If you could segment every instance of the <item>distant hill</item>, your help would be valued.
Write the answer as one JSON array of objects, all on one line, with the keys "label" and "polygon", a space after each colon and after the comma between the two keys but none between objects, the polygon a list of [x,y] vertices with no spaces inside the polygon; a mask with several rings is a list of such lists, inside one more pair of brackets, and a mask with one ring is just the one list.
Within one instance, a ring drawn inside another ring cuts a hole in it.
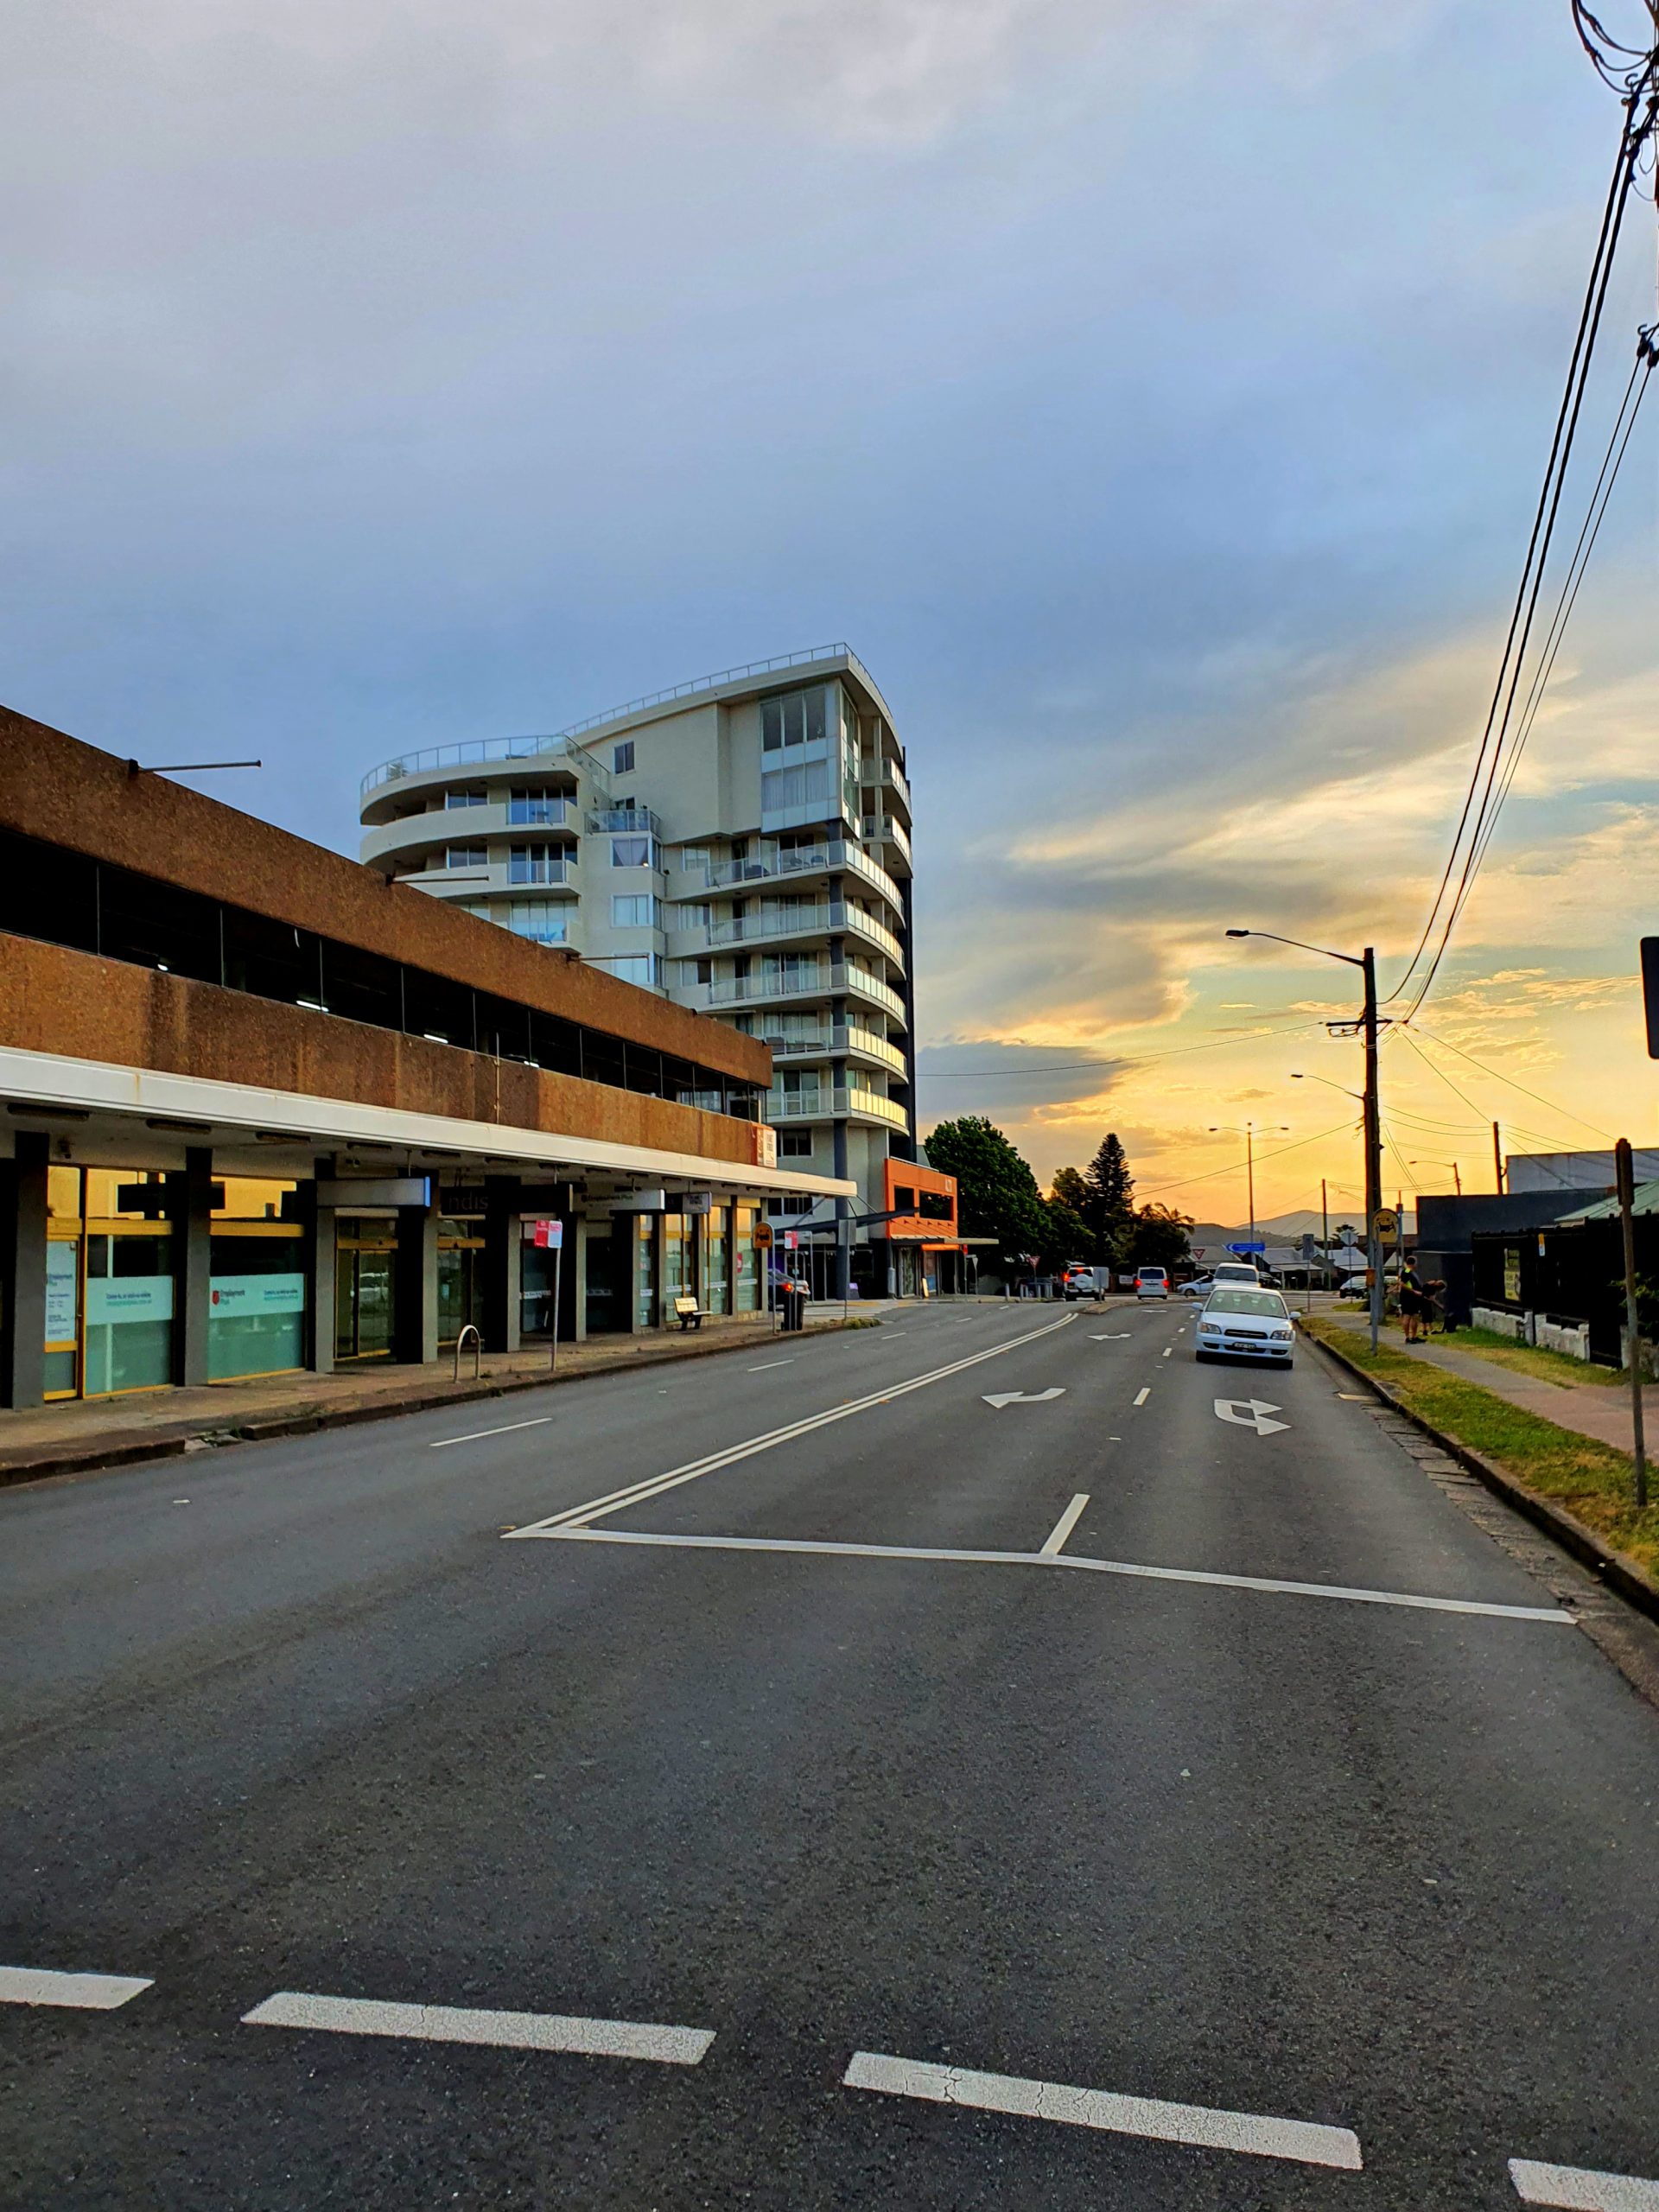
[{"label": "distant hill", "polygon": [[[1272,1243],[1295,1243],[1304,1233],[1320,1234],[1322,1218],[1317,1211],[1300,1210],[1257,1223],[1256,1236]],[[1246,1241],[1249,1234],[1248,1225],[1225,1225],[1212,1222],[1197,1223],[1189,1234],[1194,1249],[1203,1246],[1211,1255],[1231,1243]],[[1359,1231],[1363,1224],[1363,1208],[1353,1207],[1341,1211],[1332,1208],[1329,1227],[1333,1234],[1344,1223]],[[1408,1208],[1405,1223],[1408,1234],[1415,1235],[1415,1215]]]}]

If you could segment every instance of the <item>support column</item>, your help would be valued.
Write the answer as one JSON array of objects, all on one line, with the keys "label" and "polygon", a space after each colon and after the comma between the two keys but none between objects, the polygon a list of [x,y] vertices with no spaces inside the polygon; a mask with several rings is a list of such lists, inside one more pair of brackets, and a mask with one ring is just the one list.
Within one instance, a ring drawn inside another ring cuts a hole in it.
[{"label": "support column", "polygon": [[15,1139],[15,1155],[0,1191],[0,1404],[15,1410],[40,1405],[43,1397],[48,1139],[46,1132],[19,1131]]},{"label": "support column", "polygon": [[588,1224],[585,1214],[575,1214],[567,1227],[565,1260],[572,1275],[575,1300],[572,1336],[575,1342],[584,1342],[587,1338],[587,1276]]},{"label": "support column", "polygon": [[174,1381],[186,1387],[203,1386],[210,1380],[208,1346],[211,1313],[213,1153],[210,1147],[187,1147],[182,1176],[168,1176],[169,1186],[179,1187],[179,1198],[173,1210],[175,1261],[175,1325],[174,1339]]},{"label": "support column", "polygon": [[486,1352],[517,1352],[520,1348],[522,1225],[518,1217],[521,1185],[516,1178],[486,1178],[483,1296],[481,1332]]},{"label": "support column", "polygon": [[429,1205],[398,1208],[398,1240],[394,1274],[393,1360],[400,1363],[427,1364],[436,1361],[438,1352],[437,1215],[435,1196]]}]

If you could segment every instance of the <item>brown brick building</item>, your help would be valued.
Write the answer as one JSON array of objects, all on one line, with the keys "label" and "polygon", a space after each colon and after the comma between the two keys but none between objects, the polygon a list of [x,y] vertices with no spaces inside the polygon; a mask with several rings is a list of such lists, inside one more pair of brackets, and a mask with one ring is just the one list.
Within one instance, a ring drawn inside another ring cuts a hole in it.
[{"label": "brown brick building", "polygon": [[727,1026],[391,883],[377,873],[19,715],[0,709],[0,1404],[375,1359],[428,1360],[470,1323],[493,1351],[552,1332],[554,1266],[531,1222],[560,1221],[559,1333],[658,1327],[685,1291],[715,1311],[757,1312],[764,1299],[753,1227],[769,1198],[810,1206],[852,1192],[850,1181],[779,1170],[757,1105],[771,1078],[770,1052]]}]

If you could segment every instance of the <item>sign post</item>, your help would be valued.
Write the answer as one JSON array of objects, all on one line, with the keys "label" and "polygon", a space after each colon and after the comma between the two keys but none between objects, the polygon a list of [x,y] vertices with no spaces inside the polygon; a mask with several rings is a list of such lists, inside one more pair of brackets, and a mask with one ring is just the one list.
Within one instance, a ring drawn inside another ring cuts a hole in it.
[{"label": "sign post", "polygon": [[1627,1330],[1632,1400],[1632,1440],[1635,1482],[1635,1502],[1638,1511],[1647,1504],[1647,1494],[1642,1351],[1637,1303],[1633,1217],[1634,1193],[1634,1160],[1630,1141],[1619,1139],[1615,1148],[1616,1185],[1622,1233]]},{"label": "sign post", "polygon": [[773,1232],[768,1221],[760,1220],[753,1230],[753,1247],[760,1257],[760,1265],[764,1276],[766,1290],[764,1310],[770,1324],[773,1311],[773,1288],[771,1252],[773,1243]]},{"label": "sign post", "polygon": [[555,1257],[555,1274],[552,1310],[550,1371],[556,1371],[560,1307],[563,1233],[563,1224],[562,1219],[541,1219],[535,1223],[533,1241],[537,1249],[551,1250]]}]

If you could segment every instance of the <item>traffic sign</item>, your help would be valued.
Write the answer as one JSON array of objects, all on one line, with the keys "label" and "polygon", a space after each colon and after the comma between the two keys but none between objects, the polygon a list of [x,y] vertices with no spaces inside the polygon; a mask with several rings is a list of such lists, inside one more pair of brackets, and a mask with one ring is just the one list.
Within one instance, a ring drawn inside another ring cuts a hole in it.
[{"label": "traffic sign", "polygon": [[1392,1238],[1397,1235],[1399,1228],[1399,1217],[1393,1209],[1379,1209],[1373,1217],[1375,1232],[1379,1238]]},{"label": "traffic sign", "polygon": [[1231,1243],[1226,1248],[1232,1254],[1239,1256],[1264,1254],[1267,1248],[1263,1241]]},{"label": "traffic sign", "polygon": [[799,1240],[798,1232],[793,1230],[785,1231],[784,1243],[785,1250],[792,1252],[798,1249]]},{"label": "traffic sign", "polygon": [[562,1249],[563,1222],[560,1219],[537,1219],[534,1224],[533,1243],[536,1248],[559,1252]]},{"label": "traffic sign", "polygon": [[758,1250],[770,1249],[773,1243],[773,1233],[770,1222],[760,1221],[754,1227],[753,1237],[753,1247]]}]

